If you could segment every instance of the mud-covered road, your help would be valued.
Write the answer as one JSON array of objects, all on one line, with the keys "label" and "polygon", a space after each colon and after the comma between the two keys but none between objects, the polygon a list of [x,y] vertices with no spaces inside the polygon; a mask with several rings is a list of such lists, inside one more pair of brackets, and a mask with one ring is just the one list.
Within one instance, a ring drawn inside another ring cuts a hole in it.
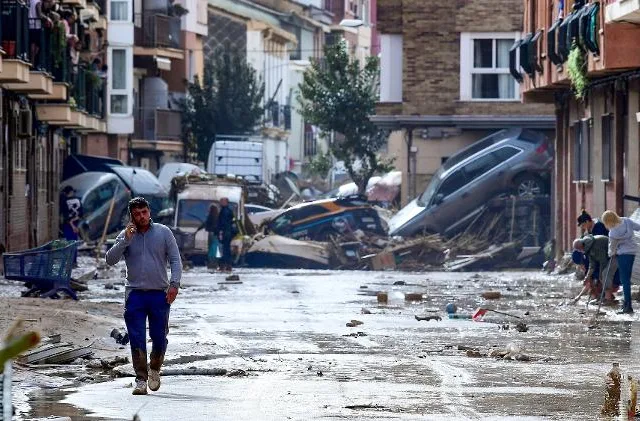
[{"label": "mud-covered road", "polygon": [[[381,272],[327,272],[252,270],[238,270],[242,284],[221,286],[224,276],[196,270],[185,273],[182,291],[172,309],[167,368],[223,368],[229,371],[244,370],[235,376],[165,376],[160,391],[146,396],[131,396],[132,377],[85,385],[70,384],[30,394],[20,419],[46,414],[71,416],[72,420],[130,420],[137,411],[141,420],[304,420],[319,419],[386,420],[542,419],[569,420],[596,419],[603,399],[604,377],[613,362],[620,362],[623,371],[640,376],[640,345],[637,316],[616,316],[611,308],[598,329],[587,329],[588,320],[596,309],[591,305],[586,315],[584,301],[574,307],[563,303],[580,289],[580,283],[569,278],[519,272],[468,274],[433,273],[411,274]],[[506,331],[501,323],[518,320],[490,313],[483,323],[446,317],[444,306],[455,301],[461,314],[471,314],[478,306],[488,304],[523,317],[530,330],[518,333],[512,322]],[[506,360],[485,355],[492,349],[514,349],[530,357],[531,361]],[[122,300],[122,291],[106,291],[97,287],[85,294],[85,300]],[[485,290],[500,290],[503,298],[489,302],[480,297]],[[404,293],[424,293],[426,300],[414,303],[405,302]],[[376,291],[389,291],[388,305],[377,304]],[[417,321],[414,315],[440,315],[443,320]],[[345,326],[354,319],[364,323],[356,327]]]}]

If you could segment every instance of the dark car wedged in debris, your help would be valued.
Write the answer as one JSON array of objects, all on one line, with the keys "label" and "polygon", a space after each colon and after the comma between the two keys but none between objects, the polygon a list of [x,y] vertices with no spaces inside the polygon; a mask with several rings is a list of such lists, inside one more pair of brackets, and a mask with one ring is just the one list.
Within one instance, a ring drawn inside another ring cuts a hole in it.
[{"label": "dark car wedged in debris", "polygon": [[385,236],[386,234],[377,211],[370,206],[365,199],[358,196],[338,199],[321,200],[297,205],[287,210],[272,220],[267,227],[268,232],[300,240],[326,241],[332,236],[359,230]]},{"label": "dark car wedged in debris", "polygon": [[521,197],[536,196],[547,193],[553,156],[547,137],[542,133],[518,128],[499,131],[478,141],[449,158],[433,176],[426,189],[419,197],[408,204],[389,221],[389,234],[393,236],[403,236],[408,237],[427,232],[451,235],[464,229],[482,212],[486,203],[500,194],[511,193]]}]

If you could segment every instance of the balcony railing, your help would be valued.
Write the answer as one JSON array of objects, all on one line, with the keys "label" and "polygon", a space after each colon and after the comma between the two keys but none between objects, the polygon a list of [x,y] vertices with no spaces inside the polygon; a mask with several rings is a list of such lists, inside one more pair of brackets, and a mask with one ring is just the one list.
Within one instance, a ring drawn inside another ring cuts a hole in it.
[{"label": "balcony railing", "polygon": [[179,111],[167,109],[149,108],[138,108],[135,112],[135,117],[134,138],[139,139],[150,140],[154,141],[161,140],[181,140],[182,136],[181,115]]},{"label": "balcony railing", "polygon": [[28,4],[13,0],[2,0],[0,3],[1,29],[1,45],[6,54],[6,58],[23,60],[29,62],[30,58],[29,27],[29,22],[28,17],[29,9]]},{"label": "balcony railing", "polygon": [[72,67],[71,74],[72,85],[70,95],[75,102],[76,109],[80,110],[99,118],[104,118],[105,91],[104,87],[105,81],[98,73],[87,68],[86,64],[83,63]]},{"label": "balcony railing", "polygon": [[285,130],[291,130],[291,107],[288,105],[280,105],[275,102],[267,106],[265,110],[266,116],[267,125],[284,129]]},{"label": "balcony railing", "polygon": [[156,12],[149,12],[136,15],[135,44],[137,46],[156,48],[168,48],[181,49],[180,37],[181,25],[180,18]]},{"label": "balcony railing", "polygon": [[313,131],[309,130],[304,133],[304,157],[314,157],[317,153],[317,139],[316,135]]}]

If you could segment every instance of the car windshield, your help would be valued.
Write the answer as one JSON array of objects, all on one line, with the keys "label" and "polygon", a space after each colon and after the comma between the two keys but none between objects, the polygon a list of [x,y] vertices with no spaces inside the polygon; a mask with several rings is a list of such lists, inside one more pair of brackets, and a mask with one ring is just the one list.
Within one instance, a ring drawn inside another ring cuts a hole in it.
[{"label": "car windshield", "polygon": [[427,206],[435,192],[441,181],[441,176],[444,170],[442,166],[436,172],[431,179],[426,189],[418,199],[417,201],[418,205],[423,206]]},{"label": "car windshield", "polygon": [[[207,217],[210,205],[214,204],[219,207],[219,203],[217,201],[207,200],[180,200],[178,207],[178,220],[177,227],[187,227],[196,228],[200,227]],[[229,206],[236,216],[237,204],[229,202]]]}]

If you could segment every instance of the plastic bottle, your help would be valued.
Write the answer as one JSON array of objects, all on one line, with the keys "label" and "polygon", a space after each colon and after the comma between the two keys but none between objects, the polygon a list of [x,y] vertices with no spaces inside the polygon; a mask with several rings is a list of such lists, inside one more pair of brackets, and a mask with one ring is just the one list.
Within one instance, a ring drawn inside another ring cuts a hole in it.
[{"label": "plastic bottle", "polygon": [[638,385],[637,379],[632,378],[629,374],[628,378],[629,384],[629,398],[627,408],[627,413],[629,419],[635,418],[636,414],[637,401]]},{"label": "plastic bottle", "polygon": [[600,413],[604,416],[615,416],[619,414],[619,410],[621,389],[621,375],[619,367],[619,363],[613,363],[613,367],[606,376],[606,386],[604,403]]}]

